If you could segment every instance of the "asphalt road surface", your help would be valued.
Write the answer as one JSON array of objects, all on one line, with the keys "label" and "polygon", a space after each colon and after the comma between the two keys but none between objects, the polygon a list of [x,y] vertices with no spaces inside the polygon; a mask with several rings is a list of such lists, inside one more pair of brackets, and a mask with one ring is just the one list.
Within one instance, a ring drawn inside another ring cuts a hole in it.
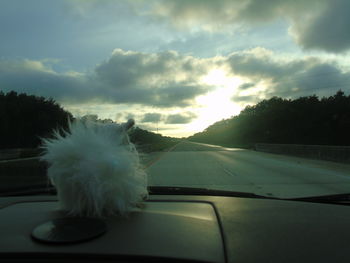
[{"label": "asphalt road surface", "polygon": [[247,192],[268,196],[287,198],[324,195],[342,193],[350,193],[350,165],[331,162],[307,159],[234,148],[227,148],[211,145],[187,142],[181,142],[167,152],[156,155],[152,161],[147,164],[146,168],[150,185],[159,186],[177,186],[194,187]]}]

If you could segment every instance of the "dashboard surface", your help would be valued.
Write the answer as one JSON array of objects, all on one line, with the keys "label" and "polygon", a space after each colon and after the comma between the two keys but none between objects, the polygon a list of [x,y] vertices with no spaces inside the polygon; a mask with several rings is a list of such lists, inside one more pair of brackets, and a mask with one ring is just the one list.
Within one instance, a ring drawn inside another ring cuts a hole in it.
[{"label": "dashboard surface", "polygon": [[31,231],[37,226],[49,220],[64,217],[57,209],[57,200],[55,196],[29,196],[0,198],[0,258],[10,260],[31,258],[59,258],[70,259],[75,262],[85,257],[103,257],[108,259],[121,260],[127,256],[128,260],[147,261],[159,260],[164,261],[231,262],[350,262],[350,229],[349,225],[350,211],[348,206],[290,201],[229,197],[178,195],[152,195],[142,208],[134,210],[127,218],[111,217],[103,219],[107,225],[107,233],[97,238],[80,244],[66,245],[50,245],[39,243],[31,238]]}]

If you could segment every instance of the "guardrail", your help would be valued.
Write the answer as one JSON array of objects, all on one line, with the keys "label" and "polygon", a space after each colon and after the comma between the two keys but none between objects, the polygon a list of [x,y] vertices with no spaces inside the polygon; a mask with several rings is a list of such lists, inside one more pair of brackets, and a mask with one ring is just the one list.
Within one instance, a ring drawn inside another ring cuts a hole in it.
[{"label": "guardrail", "polygon": [[258,151],[278,154],[282,154],[295,156],[314,159],[325,160],[329,161],[346,163],[350,163],[350,146],[339,146],[317,145],[308,145],[286,144],[276,144],[256,143],[255,146],[255,150]]},{"label": "guardrail", "polygon": [[9,177],[9,176],[20,177],[24,175],[27,177],[31,177],[33,176],[37,177],[39,176],[46,177],[46,173],[48,165],[44,162],[40,161],[38,157],[34,157],[30,158],[26,158],[7,160],[1,160],[0,163],[0,179],[4,176]]},{"label": "guardrail", "polygon": [[38,148],[17,148],[15,149],[1,149],[0,152],[0,160],[9,160],[13,159],[26,158],[38,156],[41,152],[42,151]]}]

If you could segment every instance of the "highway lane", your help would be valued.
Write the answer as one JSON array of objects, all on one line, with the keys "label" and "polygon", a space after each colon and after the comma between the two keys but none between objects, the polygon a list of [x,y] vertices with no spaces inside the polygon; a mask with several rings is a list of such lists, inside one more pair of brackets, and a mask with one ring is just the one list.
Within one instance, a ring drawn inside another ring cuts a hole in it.
[{"label": "highway lane", "polygon": [[175,186],[198,187],[255,193],[260,195],[287,198],[345,193],[350,193],[350,165],[317,160],[313,160],[234,148],[226,148],[218,146],[188,142],[181,142],[168,152],[158,155],[146,168],[150,185],[161,186]]}]

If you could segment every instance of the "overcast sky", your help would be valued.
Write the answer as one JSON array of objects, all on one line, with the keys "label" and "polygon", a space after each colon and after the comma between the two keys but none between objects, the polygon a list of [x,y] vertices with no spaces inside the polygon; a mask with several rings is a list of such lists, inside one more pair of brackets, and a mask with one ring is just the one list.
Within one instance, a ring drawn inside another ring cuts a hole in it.
[{"label": "overcast sky", "polygon": [[328,96],[341,89],[349,95],[350,85],[349,51],[350,47],[350,0],[132,0],[51,0],[0,0],[0,90],[6,92],[12,90],[53,98],[76,116],[94,114],[120,122],[132,117],[140,127],[172,136],[187,136],[204,129],[212,123],[237,114],[246,106],[274,96],[289,98],[311,95]]}]

